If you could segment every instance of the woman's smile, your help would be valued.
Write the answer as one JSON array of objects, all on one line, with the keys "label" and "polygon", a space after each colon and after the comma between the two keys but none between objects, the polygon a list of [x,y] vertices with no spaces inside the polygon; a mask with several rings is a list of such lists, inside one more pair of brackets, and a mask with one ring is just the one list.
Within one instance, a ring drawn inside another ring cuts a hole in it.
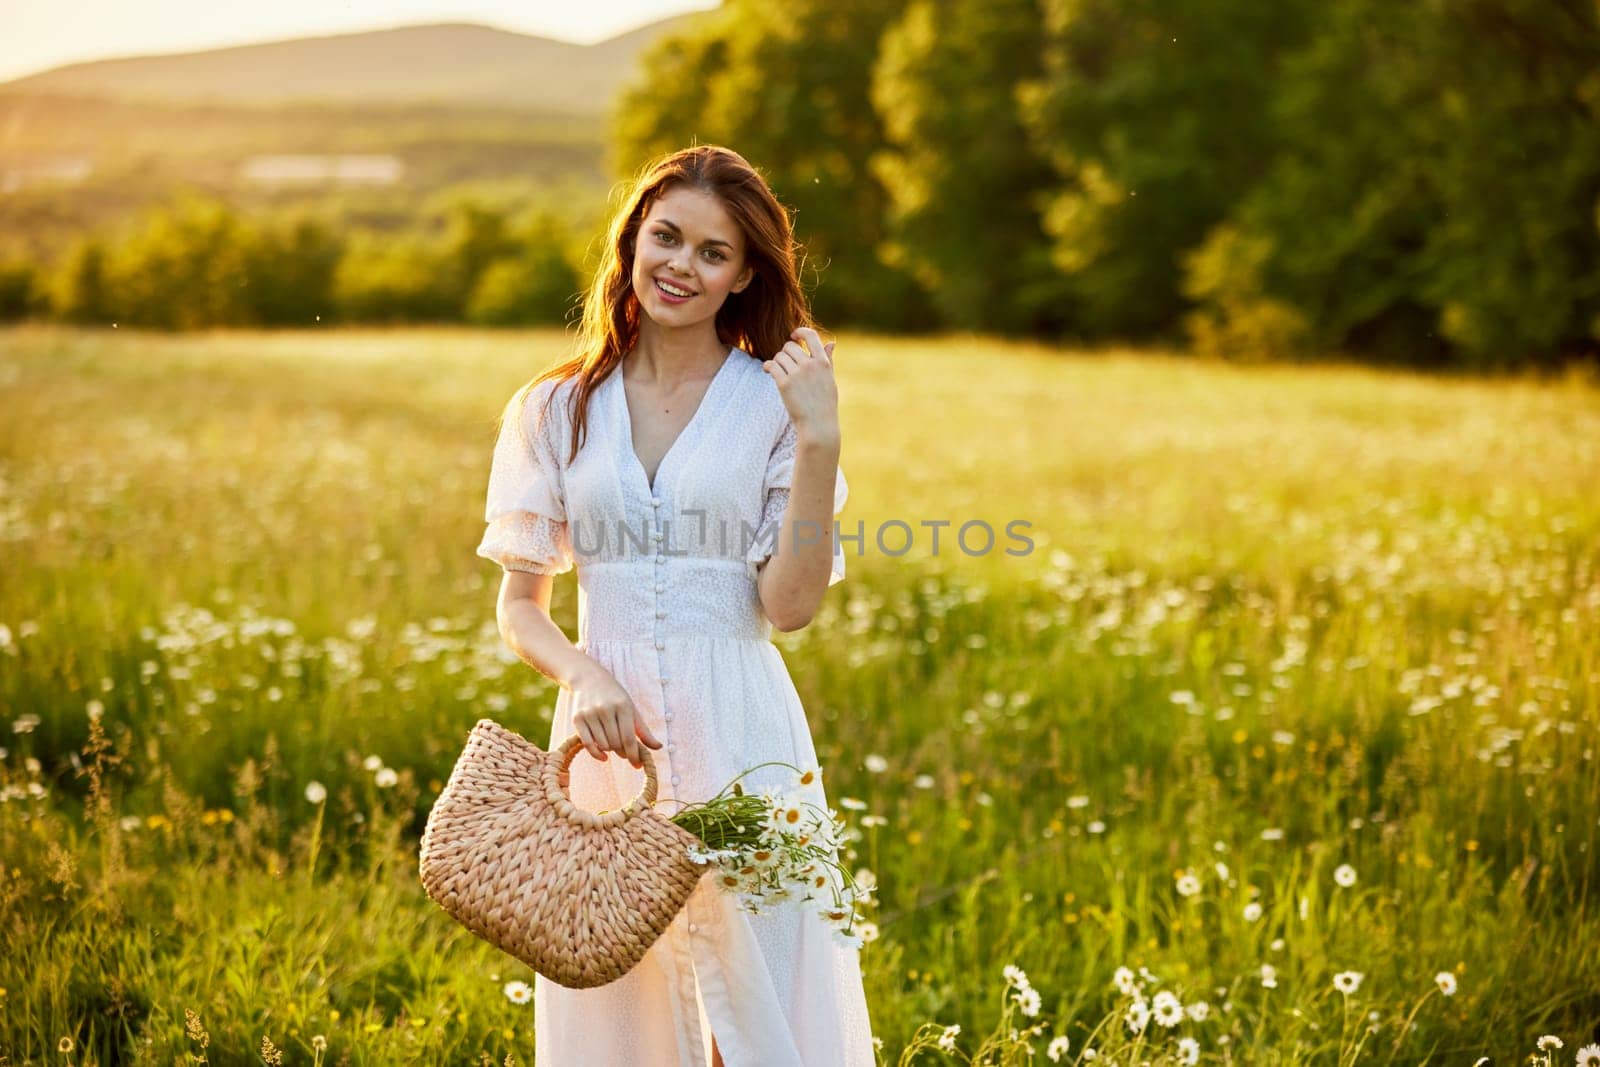
[{"label": "woman's smile", "polygon": [[665,282],[661,279],[654,279],[657,290],[666,302],[676,304],[682,303],[694,297],[694,292],[674,283]]}]

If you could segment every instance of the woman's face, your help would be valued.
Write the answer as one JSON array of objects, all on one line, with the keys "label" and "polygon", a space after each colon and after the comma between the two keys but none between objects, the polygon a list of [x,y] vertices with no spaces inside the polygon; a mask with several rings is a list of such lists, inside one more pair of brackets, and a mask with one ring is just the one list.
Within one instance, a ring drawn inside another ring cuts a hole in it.
[{"label": "woman's face", "polygon": [[[682,326],[714,317],[730,292],[741,291],[752,279],[755,271],[745,266],[743,233],[717,197],[679,184],[661,195],[650,207],[637,234],[632,277],[632,286],[645,314],[662,325]],[[663,290],[662,283],[690,296],[682,297]]]}]

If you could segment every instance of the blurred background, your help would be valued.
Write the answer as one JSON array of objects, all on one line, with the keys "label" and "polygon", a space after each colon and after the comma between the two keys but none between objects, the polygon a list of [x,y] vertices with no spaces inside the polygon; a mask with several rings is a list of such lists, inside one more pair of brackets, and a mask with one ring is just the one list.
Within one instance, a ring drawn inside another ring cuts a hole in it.
[{"label": "blurred background", "polygon": [[[280,5],[258,15],[177,3],[133,16],[89,2],[9,11],[0,68],[15,74],[0,89],[0,316],[172,328],[413,322],[560,325],[593,264],[609,197],[648,157],[696,141],[729,144],[758,165],[795,215],[819,318],[831,326],[901,332],[955,329],[1083,343],[1160,341],[1238,359],[1298,359],[1337,348],[1365,360],[1429,367],[1541,367],[1594,356],[1600,343],[1600,18],[1593,3],[1556,0],[1280,0],[799,0],[781,5],[732,0],[719,5],[477,5],[484,21],[440,20],[453,5]],[[334,33],[332,27],[392,21],[410,11],[417,23]],[[506,21],[557,27],[569,38],[503,27]],[[76,52],[121,57],[41,65]],[[229,47],[179,50],[198,40],[228,40]]]}]

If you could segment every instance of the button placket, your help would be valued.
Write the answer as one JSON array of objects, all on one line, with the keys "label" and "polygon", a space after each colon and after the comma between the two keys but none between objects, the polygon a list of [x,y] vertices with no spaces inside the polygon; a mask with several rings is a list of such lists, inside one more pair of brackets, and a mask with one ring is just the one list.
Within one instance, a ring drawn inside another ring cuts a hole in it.
[{"label": "button placket", "polygon": [[[663,502],[659,495],[652,493],[651,499],[653,526],[651,538],[656,543],[655,568],[655,646],[658,657],[658,677],[662,691],[661,698],[664,722],[670,724],[673,717],[667,705],[666,687],[668,682],[664,664],[665,636],[665,571],[666,557],[662,549],[662,532],[660,526],[660,512]],[[669,724],[663,730],[669,765],[676,748]],[[674,771],[669,778],[675,788],[680,782],[680,776]]]}]

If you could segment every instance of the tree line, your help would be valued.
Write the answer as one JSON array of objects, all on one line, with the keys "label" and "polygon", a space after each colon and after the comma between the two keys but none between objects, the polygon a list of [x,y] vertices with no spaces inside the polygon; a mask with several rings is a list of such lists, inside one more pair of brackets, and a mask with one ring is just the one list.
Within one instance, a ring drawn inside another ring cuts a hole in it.
[{"label": "tree line", "polygon": [[[755,163],[792,211],[818,318],[828,324],[891,331],[966,330],[1079,343],[1157,342],[1236,359],[1298,359],[1333,350],[1385,362],[1478,368],[1551,365],[1600,353],[1600,8],[1581,0],[1276,0],[791,0],[783,5],[727,0],[716,13],[656,42],[616,108],[607,135],[610,172],[624,178],[650,157],[698,142],[726,143]],[[18,262],[0,268],[0,314],[166,326],[453,320],[492,324],[560,323],[583,288],[582,235],[550,215],[519,217],[464,199],[439,233],[372,234],[305,217],[242,218],[222,204],[190,198],[159,212],[128,237],[87,236],[49,271]]]}]

